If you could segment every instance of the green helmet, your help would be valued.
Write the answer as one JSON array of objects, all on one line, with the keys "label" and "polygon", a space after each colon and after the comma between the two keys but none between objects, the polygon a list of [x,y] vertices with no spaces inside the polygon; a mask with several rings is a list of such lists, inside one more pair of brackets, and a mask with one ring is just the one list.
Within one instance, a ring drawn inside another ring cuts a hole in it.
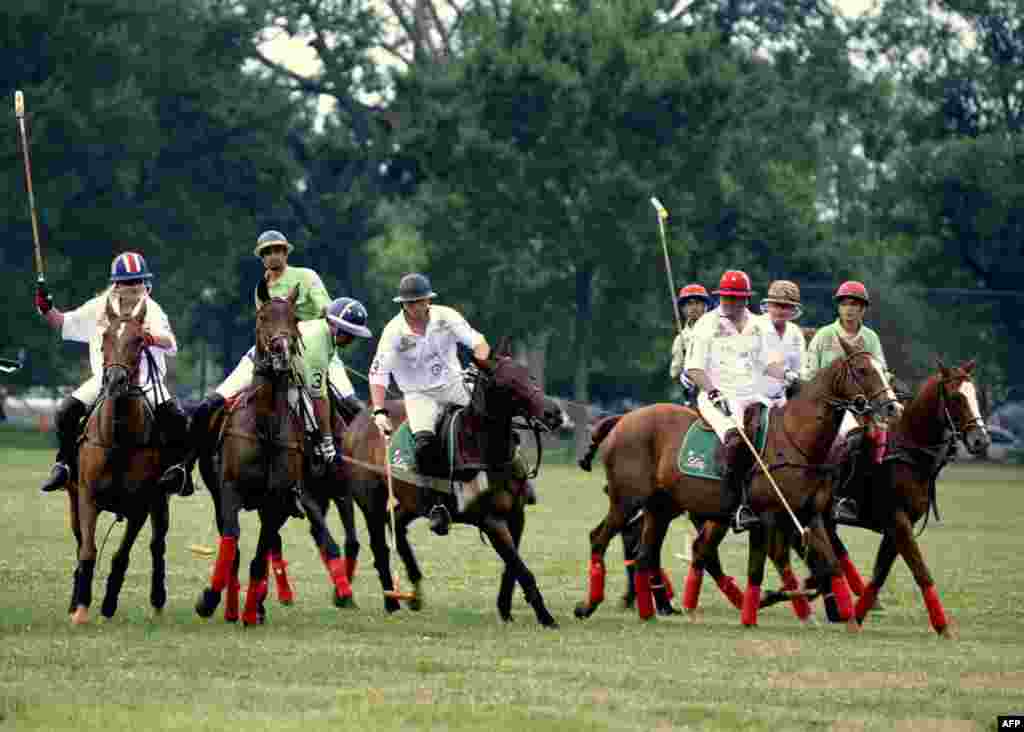
[{"label": "green helmet", "polygon": [[266,230],[258,238],[254,253],[258,257],[262,257],[262,250],[271,246],[282,245],[286,246],[289,254],[293,251],[294,247],[281,232],[274,230]]}]

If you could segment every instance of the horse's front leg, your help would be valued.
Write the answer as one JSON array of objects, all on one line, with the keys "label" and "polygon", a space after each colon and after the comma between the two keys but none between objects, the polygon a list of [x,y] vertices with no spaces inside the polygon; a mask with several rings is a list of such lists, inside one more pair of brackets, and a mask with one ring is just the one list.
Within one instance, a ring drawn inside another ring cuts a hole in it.
[{"label": "horse's front leg", "polygon": [[778,522],[780,517],[777,513],[764,516],[768,533],[768,553],[782,581],[782,592],[769,594],[761,600],[759,607],[763,608],[787,598],[791,600],[793,612],[802,623],[810,618],[812,612],[809,600],[800,590],[800,583],[792,568],[790,560],[790,536]]},{"label": "horse's front leg", "polygon": [[110,573],[107,580],[105,596],[101,606],[101,613],[106,618],[112,618],[116,612],[119,594],[130,562],[130,552],[145,522],[147,514],[143,511],[138,511],[128,518],[127,525],[122,541],[112,559]]},{"label": "horse's front leg", "polygon": [[709,518],[690,517],[697,531],[696,536],[691,546],[691,563],[684,587],[683,608],[687,613],[694,614],[698,608],[699,598],[704,572],[710,574],[720,591],[737,610],[742,610],[743,600],[743,593],[732,576],[726,575],[721,563],[719,547],[728,534],[728,527],[725,523]]},{"label": "horse's front leg", "polygon": [[287,572],[288,563],[283,556],[283,546],[281,535],[277,535],[271,538],[268,553],[270,566],[269,570],[274,576],[279,602],[285,606],[294,604],[294,592],[290,584]]},{"label": "horse's front leg", "polygon": [[533,608],[539,623],[546,627],[557,628],[558,624],[547,608],[532,573],[526,565],[517,551],[507,523],[504,519],[489,515],[484,518],[482,526],[495,550],[515,576],[516,580],[523,589],[526,600]]},{"label": "horse's front leg", "polygon": [[256,549],[249,568],[249,583],[246,594],[242,620],[244,626],[264,625],[266,616],[265,601],[268,591],[268,561],[271,548],[275,543],[287,516],[284,510],[260,510],[258,514],[260,519],[260,530]]},{"label": "horse's front leg", "polygon": [[340,494],[333,497],[334,502],[338,510],[342,523],[345,536],[344,547],[344,557],[347,576],[350,582],[355,576],[360,548],[357,529],[354,516],[354,498],[351,493],[350,487],[346,481]]},{"label": "horse's front leg", "polygon": [[849,586],[832,550],[832,545],[824,526],[822,515],[816,513],[809,523],[807,535],[808,544],[806,559],[813,573],[816,586],[823,594],[823,602],[829,622],[851,621],[850,630],[859,630],[859,626],[853,620],[853,609]]},{"label": "horse's front leg", "polygon": [[641,620],[648,620],[655,615],[655,598],[658,591],[664,591],[665,587],[660,568],[660,549],[671,518],[666,502],[655,497],[648,502],[644,515],[640,545],[638,549],[635,573],[636,606]]},{"label": "horse's front leg", "polygon": [[942,604],[938,596],[933,579],[924,560],[918,544],[913,535],[913,524],[905,511],[900,511],[895,515],[892,530],[896,546],[910,569],[922,593],[932,627],[941,636],[954,639],[955,633],[949,622]]},{"label": "horse's front leg", "polygon": [[894,529],[890,526],[886,529],[878,548],[870,582],[866,585],[856,605],[855,616],[859,622],[863,622],[869,610],[874,608],[877,595],[885,584],[896,558],[899,554],[894,537]]},{"label": "horse's front leg", "polygon": [[605,518],[590,532],[591,554],[588,573],[589,581],[587,599],[577,605],[574,612],[576,617],[582,619],[590,617],[604,599],[604,589],[606,574],[604,557],[611,540],[622,531],[625,522],[625,518],[621,504],[609,496],[609,509]]},{"label": "horse's front leg", "polygon": [[319,549],[321,558],[328,572],[334,592],[334,605],[340,608],[350,608],[355,606],[352,589],[349,581],[346,564],[340,554],[340,550],[326,524],[326,512],[329,506],[327,498],[322,496],[313,496],[307,491],[303,491],[301,500],[309,522],[310,535]]},{"label": "horse's front leg", "polygon": [[829,521],[826,526],[826,530],[830,539],[838,563],[846,578],[851,591],[858,596],[862,596],[865,588],[862,578],[856,566],[851,559],[847,548],[839,536],[836,523]]},{"label": "horse's front leg", "polygon": [[78,625],[88,623],[92,594],[92,587],[97,551],[95,541],[95,532],[98,514],[91,488],[84,484],[79,487],[78,496],[78,510],[81,538],[78,555],[78,562],[74,575],[73,585],[71,623]]},{"label": "horse's front leg", "polygon": [[167,594],[166,585],[166,539],[169,529],[169,498],[166,493],[160,492],[159,496],[154,498],[149,510],[152,535],[150,545],[152,561],[151,587],[150,598],[151,605],[156,613],[161,613],[166,603]]},{"label": "horse's front leg", "polygon": [[[512,622],[511,606],[516,582],[516,577],[507,564],[503,568],[497,600],[498,613],[504,622]],[[513,545],[518,553],[525,524],[525,512],[522,506],[518,504],[508,515],[508,526]]]},{"label": "horse's front leg", "polygon": [[220,602],[220,595],[236,575],[236,563],[240,533],[239,513],[242,506],[241,497],[234,483],[226,480],[221,480],[219,486],[219,500],[215,502],[219,508],[219,526],[221,534],[219,542],[218,553],[213,569],[209,586],[203,590],[195,606],[196,613],[204,618],[212,616]]},{"label": "horse's front leg", "polygon": [[767,558],[766,529],[761,525],[751,529],[749,536],[748,563],[748,583],[744,594],[741,612],[741,624],[747,627],[753,627],[757,625],[757,616],[760,605],[761,587],[763,582],[765,565]]}]

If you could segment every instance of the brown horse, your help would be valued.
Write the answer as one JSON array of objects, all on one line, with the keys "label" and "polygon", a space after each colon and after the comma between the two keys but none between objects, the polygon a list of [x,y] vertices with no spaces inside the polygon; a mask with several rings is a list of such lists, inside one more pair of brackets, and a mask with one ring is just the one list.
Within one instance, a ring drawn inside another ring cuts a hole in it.
[{"label": "brown horse", "polygon": [[268,579],[268,560],[272,548],[280,545],[279,533],[297,499],[310,521],[327,565],[335,575],[345,575],[337,547],[327,528],[322,514],[302,485],[307,468],[305,434],[302,418],[290,407],[293,398],[302,410],[302,399],[295,399],[297,388],[293,375],[293,361],[300,349],[301,340],[295,308],[299,288],[295,288],[288,298],[271,298],[262,280],[257,290],[255,369],[252,387],[237,395],[230,407],[210,421],[219,428],[219,446],[199,462],[201,472],[211,492],[220,539],[219,548],[209,586],[202,591],[194,609],[202,618],[211,616],[219,604],[222,591],[229,590],[224,617],[230,622],[238,619],[239,511],[256,509],[260,518],[260,533],[250,572],[242,620],[245,625],[264,623]]},{"label": "brown horse", "polygon": [[[521,557],[518,550],[525,523],[525,482],[511,475],[508,467],[514,451],[514,418],[525,419],[530,429],[554,429],[561,422],[561,410],[544,396],[524,365],[514,362],[503,347],[498,349],[499,354],[483,365],[475,377],[470,406],[466,408],[463,424],[483,443],[489,490],[459,511],[449,495],[448,507],[455,522],[476,526],[485,535],[505,564],[497,600],[499,615],[505,621],[511,620],[512,595],[517,581],[542,626],[557,627],[557,623],[548,610],[533,575]],[[388,519],[385,441],[366,410],[358,415],[346,434],[345,451],[350,471],[352,491],[366,519],[376,569],[385,594],[385,609],[392,613],[400,608],[395,598],[386,533]],[[395,499],[395,543],[415,592],[409,606],[416,611],[423,603],[422,574],[408,540],[407,529],[411,522],[427,513],[430,505],[424,489],[396,477],[392,480]],[[396,429],[405,419],[404,403],[397,400],[386,405]]]},{"label": "brown horse", "polygon": [[[166,602],[165,567],[166,537],[169,525],[168,495],[155,484],[161,473],[160,444],[154,437],[155,413],[142,387],[136,384],[141,359],[146,355],[143,326],[146,313],[146,299],[140,300],[129,314],[121,314],[109,297],[106,304],[106,318],[109,324],[103,335],[104,392],[89,416],[78,451],[79,480],[68,488],[72,527],[78,546],[78,558],[69,610],[73,624],[88,623],[96,556],[95,532],[99,512],[110,511],[127,519],[127,527],[120,546],[113,558],[101,611],[107,619],[115,615],[119,595],[129,563],[131,549],[148,516],[152,520],[153,537],[150,545],[153,563],[150,600],[155,611],[160,613]],[[153,383],[154,390],[162,388],[157,381]],[[151,361],[150,374],[155,372]]]},{"label": "brown horse", "polygon": [[860,597],[855,609],[857,621],[862,622],[871,608],[898,555],[903,557],[921,591],[932,628],[943,637],[951,634],[949,622],[913,531],[915,523],[934,509],[937,516],[936,480],[957,440],[962,440],[972,455],[983,452],[990,441],[981,413],[972,376],[976,363],[972,360],[951,369],[940,363],[938,370],[928,378],[889,434],[886,458],[865,477],[862,461],[857,462],[849,479],[836,489],[837,494],[856,498],[860,507],[860,518],[856,525],[882,534],[871,580],[865,587],[856,587],[861,581],[832,522],[828,528],[836,552],[844,561],[845,569]]},{"label": "brown horse", "polygon": [[[608,485],[609,510],[605,519],[591,532],[591,590],[587,601],[577,608],[578,617],[589,616],[604,596],[594,590],[603,587],[604,555],[610,540],[623,527],[622,499],[632,497],[646,498],[643,532],[636,573],[637,606],[642,619],[652,618],[654,611],[651,593],[651,580],[660,576],[659,551],[670,521],[684,511],[696,516],[711,518],[693,545],[693,558],[699,572],[724,534],[719,481],[689,477],[679,471],[676,459],[685,434],[700,415],[687,408],[667,403],[637,409],[621,418],[604,441],[602,450]],[[824,583],[830,578],[843,620],[853,613],[847,584],[837,569],[821,515],[831,501],[831,482],[827,473],[819,470],[837,434],[843,411],[848,408],[895,417],[901,410],[879,362],[841,341],[846,354],[801,387],[784,408],[773,410],[764,453],[785,501],[785,506],[764,473],[755,472],[751,486],[751,504],[759,514],[781,512],[787,504],[808,528],[807,538],[814,550],[812,568]],[[742,623],[755,625],[768,546],[764,528],[751,531],[747,590],[743,599]]]}]

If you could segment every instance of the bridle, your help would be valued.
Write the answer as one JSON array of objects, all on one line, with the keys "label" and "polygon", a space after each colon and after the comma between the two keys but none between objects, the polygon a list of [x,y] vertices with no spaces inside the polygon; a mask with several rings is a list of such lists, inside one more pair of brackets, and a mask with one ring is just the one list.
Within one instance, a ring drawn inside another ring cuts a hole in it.
[{"label": "bridle", "polygon": [[869,416],[899,401],[895,396],[883,400],[879,399],[893,388],[887,385],[870,395],[865,394],[866,390],[863,382],[857,375],[851,360],[868,352],[863,350],[844,357],[841,361],[841,367],[833,377],[832,390],[833,394],[840,391],[841,381],[850,380],[862,391],[850,399],[838,399],[830,396],[823,401],[837,411],[849,411],[856,416],[861,417]]}]

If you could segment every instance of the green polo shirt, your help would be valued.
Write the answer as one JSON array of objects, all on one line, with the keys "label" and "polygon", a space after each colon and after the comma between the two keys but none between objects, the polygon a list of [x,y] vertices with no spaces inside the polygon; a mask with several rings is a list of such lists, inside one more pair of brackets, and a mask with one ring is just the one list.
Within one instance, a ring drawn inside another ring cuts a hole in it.
[{"label": "green polo shirt", "polygon": [[268,287],[269,292],[271,297],[288,297],[295,286],[299,286],[299,295],[296,304],[296,315],[300,321],[307,321],[321,318],[323,309],[332,302],[319,275],[312,269],[288,266],[279,279]]},{"label": "green polo shirt", "polygon": [[835,360],[845,357],[845,353],[839,341],[841,337],[852,343],[858,342],[887,369],[886,363],[878,336],[874,331],[866,326],[862,325],[857,335],[850,337],[846,333],[838,320],[819,329],[808,346],[804,368],[804,379],[810,379],[820,370],[826,368]]},{"label": "green polo shirt", "polygon": [[327,384],[330,360],[335,350],[335,341],[327,321],[322,319],[304,321],[299,323],[299,330],[302,337],[302,356],[293,362],[294,367],[303,377],[307,390],[312,397],[327,398]]}]

